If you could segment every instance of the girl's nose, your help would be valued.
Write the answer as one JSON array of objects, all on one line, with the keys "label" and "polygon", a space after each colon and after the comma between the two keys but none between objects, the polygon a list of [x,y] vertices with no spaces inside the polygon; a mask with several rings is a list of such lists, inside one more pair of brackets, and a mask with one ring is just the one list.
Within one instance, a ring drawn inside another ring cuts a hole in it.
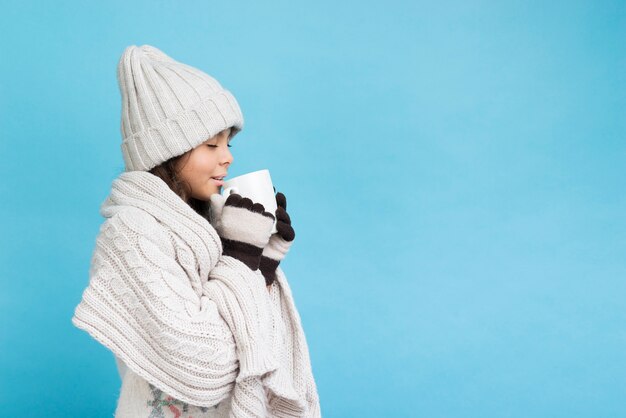
[{"label": "girl's nose", "polygon": [[233,160],[233,158],[232,153],[228,150],[230,149],[226,148],[225,152],[222,158],[222,164],[229,163],[227,164],[231,164]]}]

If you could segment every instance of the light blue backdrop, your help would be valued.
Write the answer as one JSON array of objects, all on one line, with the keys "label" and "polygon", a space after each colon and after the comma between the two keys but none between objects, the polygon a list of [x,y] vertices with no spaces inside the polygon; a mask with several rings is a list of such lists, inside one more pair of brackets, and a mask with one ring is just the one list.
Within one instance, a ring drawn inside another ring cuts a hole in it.
[{"label": "light blue backdrop", "polygon": [[69,322],[88,279],[89,261],[101,219],[97,210],[123,166],[120,150],[120,101],[115,72],[118,59],[126,45],[152,44],[179,60],[207,71],[235,94],[243,110],[247,126],[233,143],[233,175],[268,167],[279,190],[286,194],[297,238],[284,264],[303,320],[324,417],[626,417],[626,181],[626,3],[595,1],[446,1],[324,2],[103,1],[5,2],[0,11],[1,242],[0,263],[0,412],[1,416],[112,417],[120,384],[111,353]]}]

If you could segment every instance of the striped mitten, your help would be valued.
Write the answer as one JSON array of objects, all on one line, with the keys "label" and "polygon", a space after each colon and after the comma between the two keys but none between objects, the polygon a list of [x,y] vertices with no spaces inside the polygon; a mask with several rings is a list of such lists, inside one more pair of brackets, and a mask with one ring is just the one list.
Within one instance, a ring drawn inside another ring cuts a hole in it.
[{"label": "striped mitten", "polygon": [[233,257],[244,263],[253,271],[258,269],[263,248],[268,244],[275,216],[266,211],[263,205],[259,203],[253,203],[251,199],[245,198],[238,194],[231,194],[227,198],[217,193],[210,196],[211,222],[221,239],[223,248],[223,254]]},{"label": "striped mitten", "polygon": [[271,285],[276,278],[276,270],[282,259],[283,260],[292,244],[295,237],[295,231],[291,225],[291,221],[286,209],[286,196],[282,193],[278,192],[276,196],[277,205],[276,216],[277,221],[276,225],[277,233],[272,235],[268,243],[263,249],[259,267],[266,281],[266,285]]}]

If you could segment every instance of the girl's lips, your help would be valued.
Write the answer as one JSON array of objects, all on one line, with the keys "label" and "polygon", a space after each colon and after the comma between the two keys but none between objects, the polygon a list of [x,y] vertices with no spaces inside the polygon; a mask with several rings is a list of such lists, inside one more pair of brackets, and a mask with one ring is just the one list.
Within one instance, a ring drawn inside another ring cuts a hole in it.
[{"label": "girl's lips", "polygon": [[218,186],[223,186],[224,182],[225,181],[221,180],[212,179],[213,182]]}]

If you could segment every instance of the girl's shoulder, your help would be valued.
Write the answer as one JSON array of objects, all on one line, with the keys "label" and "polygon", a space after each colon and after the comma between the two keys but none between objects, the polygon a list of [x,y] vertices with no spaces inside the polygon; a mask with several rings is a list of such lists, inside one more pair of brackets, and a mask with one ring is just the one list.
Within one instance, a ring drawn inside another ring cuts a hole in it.
[{"label": "girl's shoulder", "polygon": [[135,231],[140,231],[144,233],[148,233],[158,231],[166,231],[167,229],[164,225],[157,221],[155,217],[146,211],[135,207],[127,207],[115,212],[111,217],[105,218],[100,228],[101,230],[105,230],[109,228],[126,228]]},{"label": "girl's shoulder", "polygon": [[153,244],[157,244],[162,250],[169,254],[173,248],[172,243],[171,232],[168,228],[149,213],[136,207],[127,207],[115,212],[111,217],[105,219],[100,227],[98,240],[121,240],[136,243],[140,240],[146,240]]}]

